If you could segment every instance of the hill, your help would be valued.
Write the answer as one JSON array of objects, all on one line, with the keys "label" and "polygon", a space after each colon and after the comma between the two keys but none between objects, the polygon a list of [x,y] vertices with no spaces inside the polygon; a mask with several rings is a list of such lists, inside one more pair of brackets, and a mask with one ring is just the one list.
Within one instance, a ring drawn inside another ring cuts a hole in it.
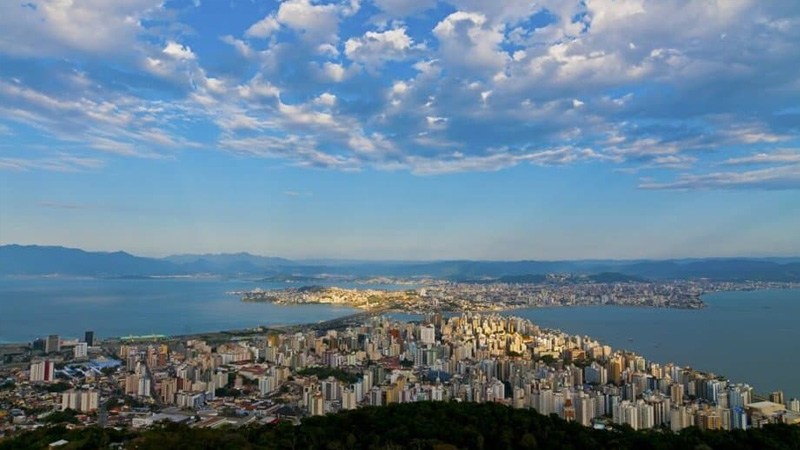
[{"label": "hill", "polygon": [[298,427],[285,422],[276,425],[254,426],[239,428],[196,429],[185,425],[163,424],[142,432],[97,428],[69,431],[62,427],[39,429],[0,443],[0,450],[21,450],[46,448],[47,444],[62,438],[70,442],[62,450],[106,448],[109,443],[124,442],[126,448],[136,448],[140,450],[217,449],[270,450],[275,449],[475,449],[619,449],[728,449],[737,450],[800,449],[800,426],[772,425],[759,429],[727,431],[704,431],[694,428],[685,429],[678,434],[667,431],[635,431],[627,425],[604,431],[565,421],[555,416],[540,415],[533,410],[512,409],[498,404],[419,402],[367,408],[305,419]]},{"label": "hill", "polygon": [[323,261],[313,262],[299,262],[277,257],[267,257],[243,253],[218,254],[175,255],[161,259],[136,256],[123,252],[90,252],[78,249],[53,246],[19,245],[0,246],[0,275],[44,275],[115,276],[142,277],[158,275],[186,275],[203,273],[225,276],[238,276],[273,277],[277,280],[288,277],[299,281],[320,275],[354,277],[392,276],[399,277],[427,276],[458,281],[485,282],[495,280],[518,283],[540,282],[546,274],[576,274],[597,282],[622,282],[626,281],[705,278],[718,281],[763,281],[800,282],[800,263],[788,258],[774,260],[761,258],[723,258],[653,261],[621,261],[601,260],[579,261],[471,261],[467,260],[420,262],[372,261],[333,261],[328,265]]},{"label": "hill", "polygon": [[0,274],[29,275],[47,275],[52,274],[90,276],[145,275],[172,275],[186,273],[179,267],[166,261],[161,261],[156,259],[134,256],[124,252],[88,252],[84,250],[54,246],[18,245],[0,246]]}]

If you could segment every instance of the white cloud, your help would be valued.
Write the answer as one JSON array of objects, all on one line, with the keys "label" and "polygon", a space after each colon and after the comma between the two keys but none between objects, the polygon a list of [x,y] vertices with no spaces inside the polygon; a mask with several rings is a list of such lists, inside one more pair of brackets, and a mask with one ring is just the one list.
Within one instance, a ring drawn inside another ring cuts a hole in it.
[{"label": "white cloud", "polygon": [[164,6],[162,0],[121,0],[117,1],[95,0],[74,1],[54,0],[42,0],[36,2],[34,7],[31,3],[11,1],[0,2],[0,53],[19,54],[38,57],[45,55],[63,56],[65,51],[112,54],[118,53],[121,48],[127,49],[136,46],[136,38],[145,31],[142,25],[142,20],[160,12]]},{"label": "white cloud", "polygon": [[529,17],[539,9],[539,2],[535,2],[528,0],[507,0],[497,1],[475,0],[444,0],[459,10],[475,12],[483,15],[493,22],[502,23],[515,23]]},{"label": "white cloud", "polygon": [[721,163],[725,165],[739,165],[760,164],[783,163],[800,163],[800,149],[778,149],[771,153],[759,153],[749,156],[727,159]]},{"label": "white cloud", "polygon": [[336,101],[336,96],[328,92],[324,92],[318,97],[313,101],[317,104],[322,106],[331,107],[335,105]]},{"label": "white cloud", "polygon": [[[691,170],[693,174],[660,183],[714,183],[702,177],[713,167],[752,164],[797,164],[796,152],[770,149],[776,144],[793,147],[798,138],[794,108],[800,102],[799,61],[796,44],[800,38],[800,8],[790,2],[690,2],[682,0],[558,0],[526,1],[443,0],[439,9],[436,0],[375,0],[375,7],[361,11],[358,1],[286,0],[265,11],[260,6],[249,28],[219,38],[230,46],[211,47],[180,11],[159,0],[71,1],[42,0],[35,9],[0,2],[0,53],[15,55],[0,76],[0,118],[4,123],[28,125],[64,145],[67,151],[97,151],[107,156],[170,157],[178,150],[198,145],[190,139],[197,127],[207,127],[213,137],[205,144],[244,157],[272,157],[301,166],[349,170],[368,168],[430,174],[472,170],[496,170],[524,163],[551,165],[601,161],[630,172]],[[42,82],[40,56],[53,61],[47,84]],[[419,14],[408,22],[396,19]]]},{"label": "white cloud", "polygon": [[459,68],[494,74],[503,69],[510,56],[498,48],[504,39],[504,35],[502,27],[490,25],[485,16],[481,14],[458,11],[451,14],[438,23],[432,31],[439,41],[441,58],[448,63],[450,67],[455,69]]},{"label": "white cloud", "polygon": [[224,42],[234,47],[238,54],[246,58],[251,58],[256,53],[250,46],[250,45],[242,40],[234,38],[234,36],[226,35],[219,38]]},{"label": "white cloud", "polygon": [[660,190],[685,190],[708,189],[800,189],[800,164],[791,165],[741,172],[719,172],[697,175],[682,175],[677,181],[664,183],[644,182],[639,184],[639,189]]},{"label": "white cloud", "polygon": [[329,62],[325,62],[323,66],[323,72],[326,77],[330,80],[335,82],[339,82],[343,81],[346,73],[344,68],[341,64]]},{"label": "white cloud", "polygon": [[274,15],[268,15],[251,26],[245,31],[245,36],[252,38],[259,38],[263,39],[269,37],[276,31],[280,29],[280,24]]},{"label": "white cloud", "polygon": [[179,60],[193,60],[197,57],[192,51],[190,47],[183,45],[173,41],[169,41],[166,46],[163,50],[163,53],[174,59]]},{"label": "white cloud", "polygon": [[318,53],[324,55],[335,58],[339,56],[340,53],[338,49],[335,45],[328,43],[323,43],[317,47]]},{"label": "white cloud", "polygon": [[414,46],[414,42],[412,38],[406,34],[406,28],[398,28],[381,32],[368,31],[361,37],[348,39],[345,43],[345,55],[352,60],[366,65],[373,68],[380,66],[383,62],[393,60],[400,60],[406,57],[408,53]]},{"label": "white cloud", "polygon": [[276,17],[278,22],[302,33],[305,38],[312,41],[329,41],[336,38],[340,15],[349,9],[334,3],[321,4],[313,3],[308,0],[288,0],[280,4]]},{"label": "white cloud", "polygon": [[259,76],[256,76],[247,83],[238,87],[237,90],[240,96],[247,99],[272,98],[279,98],[281,90],[268,81]]},{"label": "white cloud", "polygon": [[408,91],[409,87],[409,85],[402,81],[398,81],[393,84],[392,88],[392,92],[395,94],[401,95]]}]

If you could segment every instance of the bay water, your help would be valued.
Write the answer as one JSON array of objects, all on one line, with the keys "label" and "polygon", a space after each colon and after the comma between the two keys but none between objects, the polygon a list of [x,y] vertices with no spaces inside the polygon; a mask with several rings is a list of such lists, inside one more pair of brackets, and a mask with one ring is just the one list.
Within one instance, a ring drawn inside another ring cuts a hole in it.
[{"label": "bay water", "polygon": [[[613,306],[588,306],[517,309],[503,313],[523,317],[543,327],[560,329],[571,334],[588,335],[616,348],[632,350],[651,360],[663,363],[671,362],[728,377],[731,381],[751,383],[760,394],[780,389],[789,397],[800,397],[800,290],[767,290],[713,293],[703,297],[709,307],[698,310],[661,309]],[[17,277],[0,277],[0,342],[28,342],[52,333],[65,337],[81,337],[86,330],[93,330],[98,337],[156,334],[175,335],[246,328],[261,325],[280,325],[323,321],[359,312],[347,306],[321,305],[280,306],[268,303],[246,303],[228,292],[257,288],[275,289],[302,285],[295,283],[264,283],[242,280],[212,279],[116,279]],[[336,283],[340,287],[406,289],[401,285],[359,285]]]}]

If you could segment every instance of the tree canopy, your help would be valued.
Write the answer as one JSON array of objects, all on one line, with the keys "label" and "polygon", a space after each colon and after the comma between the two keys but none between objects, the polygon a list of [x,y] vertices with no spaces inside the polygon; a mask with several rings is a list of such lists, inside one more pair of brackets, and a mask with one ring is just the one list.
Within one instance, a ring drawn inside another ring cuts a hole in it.
[{"label": "tree canopy", "polygon": [[702,431],[693,427],[677,433],[661,430],[636,431],[626,426],[611,430],[598,430],[552,416],[541,415],[532,410],[518,410],[496,404],[422,402],[366,408],[306,419],[297,427],[287,422],[271,425],[235,428],[200,429],[173,423],[160,424],[142,432],[96,428],[69,431],[62,427],[45,427],[0,443],[0,450],[39,449],[60,438],[70,441],[63,450],[104,448],[112,442],[127,442],[126,447],[143,450],[218,449],[268,450],[277,449],[545,449],[631,449],[658,450],[681,449],[800,449],[800,426],[772,425],[759,429],[727,431]]}]

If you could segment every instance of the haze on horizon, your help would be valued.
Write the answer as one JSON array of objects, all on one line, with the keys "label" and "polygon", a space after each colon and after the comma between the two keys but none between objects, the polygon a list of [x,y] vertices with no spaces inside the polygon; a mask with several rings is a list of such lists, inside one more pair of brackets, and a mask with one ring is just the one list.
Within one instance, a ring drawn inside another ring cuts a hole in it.
[{"label": "haze on horizon", "polygon": [[156,256],[180,253],[246,252],[287,258],[557,260],[799,255],[800,246],[800,2],[649,0],[563,0],[486,2],[479,0],[374,0],[247,2],[133,0],[41,1],[0,3],[0,243],[55,245]]}]

